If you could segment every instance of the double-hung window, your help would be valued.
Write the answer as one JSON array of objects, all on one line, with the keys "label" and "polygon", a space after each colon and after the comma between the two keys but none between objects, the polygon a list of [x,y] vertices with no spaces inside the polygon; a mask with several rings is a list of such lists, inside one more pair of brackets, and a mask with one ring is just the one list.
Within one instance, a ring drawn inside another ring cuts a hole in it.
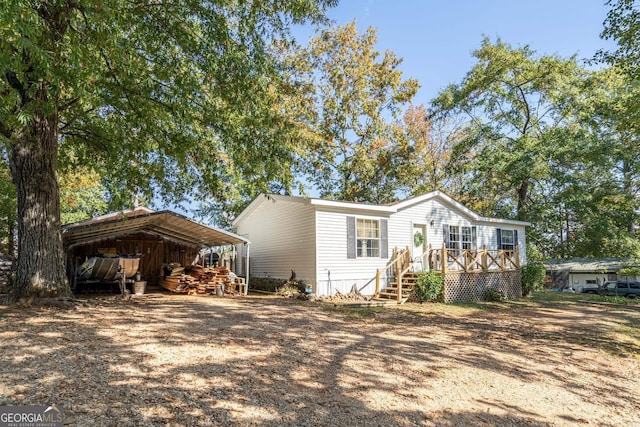
[{"label": "double-hung window", "polygon": [[447,248],[450,249],[460,249],[460,228],[459,226],[449,225],[448,228],[448,241]]},{"label": "double-hung window", "polygon": [[513,251],[515,248],[514,230],[504,230],[504,228],[501,232],[501,238],[500,247],[502,250],[509,251]]},{"label": "double-hung window", "polygon": [[509,229],[497,229],[497,249],[505,251],[515,251],[518,246],[518,234],[517,230]]},{"label": "double-hung window", "polygon": [[347,259],[366,258],[381,258],[385,259],[389,257],[388,244],[388,219],[384,218],[357,218],[354,216],[346,216],[347,236]]},{"label": "double-hung window", "polygon": [[357,252],[357,257],[380,257],[380,220],[357,218],[357,232],[356,236]]},{"label": "double-hung window", "polygon": [[466,226],[462,226],[461,229],[461,248],[464,250],[469,250],[474,249],[473,235],[472,231],[472,227]]},{"label": "double-hung window", "polygon": [[447,249],[456,251],[460,249],[465,250],[474,250],[476,245],[476,231],[475,227],[465,226],[449,225],[445,224],[445,230],[444,228],[446,245]]}]

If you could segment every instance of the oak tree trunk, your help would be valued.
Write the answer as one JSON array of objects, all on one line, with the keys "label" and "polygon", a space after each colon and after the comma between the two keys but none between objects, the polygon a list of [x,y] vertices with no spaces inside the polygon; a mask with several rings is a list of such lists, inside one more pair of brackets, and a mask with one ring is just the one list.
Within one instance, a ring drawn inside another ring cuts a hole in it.
[{"label": "oak tree trunk", "polygon": [[517,192],[518,196],[517,205],[517,211],[516,216],[518,220],[526,220],[526,215],[525,210],[527,203],[529,195],[530,180],[528,179],[524,179],[518,188]]},{"label": "oak tree trunk", "polygon": [[[65,272],[65,262],[60,220],[60,196],[57,176],[58,146],[57,113],[37,111],[33,116],[33,120],[22,135],[18,135],[14,140],[10,156],[10,166],[17,193],[18,223],[18,247],[14,281],[9,296],[9,302],[44,297],[71,296],[71,291]],[[36,95],[46,99],[43,89]]]}]

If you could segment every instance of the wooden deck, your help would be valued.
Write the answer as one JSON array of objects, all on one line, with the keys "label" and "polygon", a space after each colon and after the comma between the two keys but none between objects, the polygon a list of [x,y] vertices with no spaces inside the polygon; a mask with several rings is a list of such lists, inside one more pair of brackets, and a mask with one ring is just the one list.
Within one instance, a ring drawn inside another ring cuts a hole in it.
[{"label": "wooden deck", "polygon": [[[418,282],[418,275],[420,271],[438,271],[445,275],[449,273],[457,273],[502,272],[516,270],[520,268],[518,249],[513,251],[501,250],[464,250],[448,249],[444,246],[440,249],[433,249],[431,245],[423,257],[412,259],[409,248],[401,249],[395,248],[391,260],[383,269],[377,269],[375,281],[375,299],[385,301],[395,301],[399,304],[406,302],[413,292]],[[387,287],[381,284],[383,275],[387,277]]]},{"label": "wooden deck", "polygon": [[477,250],[464,250],[448,249],[444,247],[441,249],[434,249],[430,247],[428,251],[425,255],[426,261],[423,265],[428,265],[429,269],[439,271],[445,274],[450,271],[478,272],[516,270],[520,268],[519,253],[517,249],[512,251],[502,250],[489,250],[485,249]]}]

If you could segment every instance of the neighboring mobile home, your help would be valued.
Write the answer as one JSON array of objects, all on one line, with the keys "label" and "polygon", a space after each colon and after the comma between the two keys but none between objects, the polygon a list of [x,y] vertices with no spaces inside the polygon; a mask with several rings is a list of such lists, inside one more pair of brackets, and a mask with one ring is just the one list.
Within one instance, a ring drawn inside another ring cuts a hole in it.
[{"label": "neighboring mobile home", "polygon": [[553,259],[548,261],[545,266],[547,272],[548,282],[555,287],[559,287],[564,290],[571,290],[577,292],[591,291],[596,290],[607,281],[637,281],[640,277],[636,275],[625,276],[625,270],[638,270],[640,266],[637,261],[631,259],[615,258],[603,258],[599,259],[589,258],[575,258],[573,259]]},{"label": "neighboring mobile home", "polygon": [[[251,241],[251,270],[253,276],[286,279],[295,271],[296,278],[311,285],[318,295],[330,295],[336,292],[347,293],[355,284],[363,294],[374,294],[377,270],[385,270],[396,249],[409,249],[412,270],[426,270],[442,259],[442,250],[447,255],[464,255],[467,261],[451,261],[450,270],[462,269],[469,260],[469,270],[481,270],[479,257],[473,258],[471,254],[477,254],[484,250],[485,258],[496,261],[498,254],[515,259],[514,270],[526,262],[526,222],[484,217],[480,216],[441,192],[436,191],[389,205],[376,205],[277,195],[260,195],[232,223],[237,233]],[[491,261],[483,266],[486,273],[490,267]]]}]

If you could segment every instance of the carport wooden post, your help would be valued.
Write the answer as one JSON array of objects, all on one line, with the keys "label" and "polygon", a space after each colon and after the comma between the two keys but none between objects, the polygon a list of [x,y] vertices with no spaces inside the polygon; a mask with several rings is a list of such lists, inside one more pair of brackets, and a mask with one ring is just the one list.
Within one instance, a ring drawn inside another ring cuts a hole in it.
[{"label": "carport wooden post", "polygon": [[246,281],[245,279],[246,285],[244,291],[244,293],[245,297],[248,293],[249,282],[250,272],[249,270],[250,266],[250,261],[249,263],[250,257],[250,245],[249,243],[245,243],[246,249],[246,263],[245,267]]}]

